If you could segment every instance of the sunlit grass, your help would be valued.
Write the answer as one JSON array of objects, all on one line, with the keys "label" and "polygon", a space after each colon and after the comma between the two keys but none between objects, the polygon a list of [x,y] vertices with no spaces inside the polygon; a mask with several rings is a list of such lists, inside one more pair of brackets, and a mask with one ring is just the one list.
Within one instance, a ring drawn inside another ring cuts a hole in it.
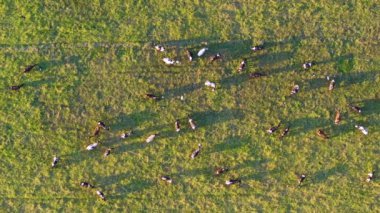
[{"label": "sunlit grass", "polygon": [[[3,89],[0,98],[0,127],[1,209],[12,211],[44,211],[48,210],[75,211],[117,211],[134,210],[157,211],[225,211],[229,212],[278,211],[308,211],[373,212],[379,211],[378,180],[368,184],[364,181],[368,172],[379,169],[379,73],[378,18],[379,5],[371,1],[264,1],[224,3],[217,1],[132,1],[96,1],[88,3],[48,1],[41,3],[10,1],[0,3],[0,79]],[[290,126],[290,134],[279,141],[279,132],[269,136],[266,130],[280,121]],[[186,62],[185,48],[195,52],[207,45],[209,49],[204,58],[196,58],[193,63]],[[80,181],[88,181],[103,191],[108,199],[106,203],[98,199],[95,190],[79,188]],[[100,119],[111,127],[111,132],[102,131],[98,138],[88,138]],[[231,171],[217,178],[213,175],[214,166],[229,166]],[[182,64],[172,67],[165,66],[162,61],[163,56],[179,59]],[[231,177],[242,178],[242,186],[225,187],[224,182]],[[148,100],[143,96],[147,92],[165,96],[161,101]],[[199,142],[204,146],[200,156],[191,161],[190,155],[197,147]],[[209,64],[207,57],[218,52],[222,54],[223,60]],[[242,73],[237,73],[237,68],[243,58],[248,58],[248,68]],[[303,187],[297,187],[297,175],[305,172],[308,176]],[[336,108],[343,112],[341,125],[333,125]],[[248,49],[253,45],[262,43],[266,50],[254,54]],[[360,116],[348,109],[348,103],[364,107]],[[327,76],[334,77],[337,83],[335,91],[329,92]],[[300,65],[310,59],[318,64],[306,72]],[[369,135],[365,136],[353,127],[357,123],[369,128]],[[247,79],[249,72],[261,72],[268,75],[260,79]],[[315,132],[320,128],[331,136],[330,140],[319,139]],[[156,53],[151,45],[159,43],[166,46],[166,53]],[[186,121],[190,114],[199,127],[194,131],[190,129]],[[39,67],[26,74],[22,74],[23,69],[31,63],[38,63]],[[173,184],[169,185],[160,181],[159,177],[164,174],[173,177]],[[207,79],[218,84],[215,92],[203,85]],[[99,140],[101,146],[90,152],[85,150],[86,146]],[[161,133],[151,144],[144,144],[145,139],[153,133]],[[183,128],[179,134],[175,132],[173,122],[179,118]],[[19,91],[8,91],[7,87],[22,83],[26,86]],[[57,168],[51,169],[50,165],[54,155],[61,157]],[[130,130],[135,132],[129,139],[119,139],[121,133]],[[289,95],[294,84],[300,85],[300,92],[294,96]],[[104,159],[103,152],[110,147],[114,148],[110,156]]]}]

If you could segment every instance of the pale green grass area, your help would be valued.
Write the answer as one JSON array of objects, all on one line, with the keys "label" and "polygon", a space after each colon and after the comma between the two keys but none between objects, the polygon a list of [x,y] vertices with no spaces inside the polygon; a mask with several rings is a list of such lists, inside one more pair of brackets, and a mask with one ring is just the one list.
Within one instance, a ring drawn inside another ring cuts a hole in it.
[{"label": "pale green grass area", "polygon": [[[364,181],[369,171],[380,172],[379,128],[380,122],[380,37],[380,6],[378,1],[228,1],[140,1],[110,1],[76,2],[72,1],[4,1],[0,3],[0,80],[2,88],[0,99],[0,191],[2,211],[55,211],[76,212],[133,211],[245,212],[380,212],[379,178],[370,183]],[[101,146],[90,152],[84,148],[97,139],[88,139],[99,119],[111,126],[111,132],[102,132],[99,138]],[[279,132],[269,136],[265,130],[281,121],[291,127],[290,134],[282,140],[278,140]],[[186,61],[184,49],[196,51],[205,46],[201,42],[208,42],[209,52],[192,63]],[[97,198],[94,190],[79,188],[80,181],[89,181],[103,191],[108,199],[106,203]],[[219,177],[213,177],[213,167],[223,165],[230,167],[231,171]],[[240,177],[244,183],[240,186],[224,187],[223,182],[232,177]],[[183,63],[174,67],[165,66],[161,59],[166,56],[179,59]],[[164,99],[158,102],[143,98],[146,92],[164,95]],[[189,130],[186,118],[190,113],[199,127],[196,131]],[[334,76],[337,82],[335,91],[329,92],[326,76]],[[248,58],[248,69],[240,74],[235,71],[243,58]],[[200,142],[204,146],[199,158],[191,160],[190,155]],[[314,134],[321,127],[331,136],[331,140],[322,140]],[[309,59],[318,62],[316,66],[305,72],[300,65]],[[339,126],[333,124],[336,107],[341,109],[343,118]],[[207,57],[219,51],[224,60],[210,64]],[[303,187],[297,188],[297,175],[305,172],[308,176]],[[247,79],[248,73],[257,71],[269,75],[260,79]],[[165,44],[167,53],[156,53],[151,46],[157,43]],[[364,108],[360,116],[348,109],[347,104],[355,104]],[[130,139],[119,140],[120,133],[132,129],[136,132]],[[255,53],[249,51],[250,46],[264,42],[265,50]],[[158,177],[166,173],[173,178],[173,185],[162,183]],[[40,67],[22,76],[25,65],[39,63]],[[365,136],[353,127],[357,123],[369,128],[369,135]],[[204,86],[206,79],[217,83],[217,90],[213,92]],[[174,119],[181,119],[183,129],[179,134],[174,131]],[[161,135],[151,144],[143,143],[149,135],[157,132]],[[57,168],[51,170],[50,165],[54,154],[61,158]],[[10,91],[5,88],[22,83],[27,85],[19,91]],[[290,97],[290,92],[294,84],[299,84],[301,89],[297,95]],[[107,147],[115,147],[108,159],[101,156]]]}]

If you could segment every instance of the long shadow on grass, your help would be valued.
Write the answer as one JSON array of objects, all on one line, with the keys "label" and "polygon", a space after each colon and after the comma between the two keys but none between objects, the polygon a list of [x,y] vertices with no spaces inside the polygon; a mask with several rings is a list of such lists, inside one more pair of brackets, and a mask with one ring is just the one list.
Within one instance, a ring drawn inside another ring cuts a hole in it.
[{"label": "long shadow on grass", "polygon": [[323,129],[323,130],[331,128],[332,125],[330,121],[326,119],[320,118],[316,118],[304,117],[302,118],[298,118],[287,122],[291,128],[290,133],[292,133],[292,135],[297,134],[302,132],[305,133],[311,131],[315,131],[319,128]]},{"label": "long shadow on grass", "polygon": [[334,176],[341,174],[341,175],[345,175],[348,169],[348,166],[345,164],[343,164],[341,163],[329,169],[323,170],[321,170],[317,172],[313,175],[314,177],[313,179],[315,183],[321,183],[326,181],[329,177]]},{"label": "long shadow on grass", "polygon": [[215,124],[225,122],[234,119],[242,119],[244,116],[244,112],[238,109],[226,109],[219,111],[215,111],[211,110],[202,112],[195,112],[191,114],[191,116],[197,124],[200,127],[204,127]]},{"label": "long shadow on grass", "polygon": [[169,41],[162,43],[165,45],[172,46],[176,46],[179,53],[181,48],[185,49],[189,49],[196,57],[196,53],[202,48],[207,46],[208,50],[202,57],[203,58],[219,53],[227,60],[231,60],[239,58],[243,58],[243,57],[251,52],[250,48],[251,46],[251,40],[240,40],[220,41],[210,38],[197,38],[195,39],[181,40],[173,41]]},{"label": "long shadow on grass", "polygon": [[221,143],[219,143],[210,148],[211,152],[217,152],[229,151],[237,149],[245,145],[249,144],[252,140],[252,138],[248,136],[243,137],[239,136],[229,136]]},{"label": "long shadow on grass", "polygon": [[[336,76],[332,78],[335,79],[336,83],[336,88],[345,87],[356,84],[359,84],[366,81],[374,81],[374,79],[376,79],[380,72],[376,71],[369,71],[367,72],[359,72],[340,74],[336,75]],[[326,87],[326,91],[329,83],[326,78],[316,78],[314,79],[309,80],[308,85],[307,87],[306,85],[306,89],[309,90],[317,89],[321,87]]]},{"label": "long shadow on grass", "polygon": [[119,131],[124,129],[131,130],[129,129],[134,129],[138,126],[145,122],[145,121],[154,119],[157,115],[157,114],[152,112],[148,110],[142,110],[144,111],[132,112],[132,113],[128,115],[124,113],[122,113],[117,116],[113,119],[111,119],[115,121],[110,125],[110,129],[113,131]]},{"label": "long shadow on grass", "polygon": [[135,180],[132,182],[128,184],[124,185],[119,185],[117,188],[115,193],[108,196],[107,197],[111,199],[117,199],[124,198],[128,196],[128,194],[136,192],[141,192],[145,189],[149,188],[155,185],[155,181],[154,180],[140,179],[139,180]]},{"label": "long shadow on grass", "polygon": [[380,99],[366,99],[368,100],[363,100],[362,102],[364,106],[363,109],[363,116],[378,115],[380,114]]},{"label": "long shadow on grass", "polygon": [[[192,92],[198,90],[206,86],[204,86],[204,82],[199,82],[201,83],[195,83],[189,84],[184,86],[166,90],[164,96],[167,98],[172,98]],[[246,81],[249,80],[248,74],[246,73],[242,73],[240,74],[234,74],[224,78],[220,80],[220,84],[222,88],[229,88],[233,85],[241,84]]]}]

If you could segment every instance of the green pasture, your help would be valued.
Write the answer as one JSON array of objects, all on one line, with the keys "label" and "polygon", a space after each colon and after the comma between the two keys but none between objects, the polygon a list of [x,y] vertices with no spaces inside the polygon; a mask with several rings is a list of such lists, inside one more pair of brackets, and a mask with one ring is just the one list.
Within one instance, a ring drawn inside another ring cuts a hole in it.
[{"label": "green pasture", "polygon": [[[365,181],[369,172],[380,174],[380,2],[376,0],[277,0],[227,1],[215,0],[151,0],[37,1],[1,0],[0,8],[0,212],[265,212],[380,212],[380,181],[375,178],[370,184]],[[204,47],[210,48],[205,55],[188,63],[185,53],[185,48],[195,52]],[[102,131],[97,138],[89,138],[100,119],[110,126],[110,131]],[[220,176],[213,176],[215,166],[228,166],[230,171]],[[178,66],[166,66],[162,60],[165,56],[182,61]],[[243,184],[226,187],[223,182],[231,178],[240,178]],[[284,125],[271,136],[265,130],[281,121]],[[192,161],[189,157],[199,144],[204,145],[200,155]],[[219,52],[224,58],[209,64],[207,57]],[[337,81],[334,91],[328,91],[327,75]],[[237,69],[243,58],[247,58],[248,68],[239,74]],[[149,100],[145,96],[146,92],[164,96],[160,101]],[[342,123],[334,125],[335,109],[342,111]],[[194,131],[190,129],[186,119],[190,115],[199,127]],[[297,174],[308,174],[302,187],[297,187]],[[84,180],[96,185],[96,189],[85,189],[78,186]],[[268,75],[259,79],[248,79],[248,73],[259,72]],[[369,135],[364,135],[353,127],[358,124],[369,128]],[[302,63],[313,60],[317,64],[309,70],[302,70]],[[331,137],[324,141],[315,134],[321,128]],[[290,134],[280,140],[279,135],[286,125],[290,126]],[[151,144],[145,144],[145,138],[154,133],[160,134]],[[166,52],[160,53],[152,49],[156,43],[166,46]],[[216,92],[204,86],[206,79],[216,83]],[[158,179],[162,175],[168,175],[174,179],[171,185]],[[351,111],[349,103],[363,108],[362,115]],[[249,48],[262,43],[266,49],[253,53]],[[35,63],[39,65],[29,73],[23,74],[24,67]],[[183,128],[179,133],[175,133],[174,122],[179,118]],[[86,146],[97,141],[101,144],[94,151],[87,151]],[[294,84],[300,85],[300,92],[294,96],[289,95]],[[120,134],[131,130],[135,133],[129,138],[120,140]],[[55,169],[51,168],[52,159],[56,155],[61,159]],[[107,203],[97,197],[96,190],[104,191]],[[9,86],[25,84],[18,92],[9,90]],[[110,157],[103,157],[104,150],[113,147]]]}]

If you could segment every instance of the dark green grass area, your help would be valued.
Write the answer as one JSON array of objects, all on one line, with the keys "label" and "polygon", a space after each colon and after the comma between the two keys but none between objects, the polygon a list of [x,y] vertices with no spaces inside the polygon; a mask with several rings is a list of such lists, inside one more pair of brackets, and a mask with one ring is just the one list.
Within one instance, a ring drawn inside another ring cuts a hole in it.
[{"label": "dark green grass area", "polygon": [[[380,124],[380,50],[379,42],[380,6],[378,1],[225,1],[96,1],[79,3],[75,1],[0,1],[0,198],[0,210],[33,212],[58,211],[91,212],[95,211],[204,212],[380,212],[379,178],[370,183],[364,182],[369,171],[380,172],[379,128]],[[270,136],[266,130],[280,121],[291,128],[289,135],[280,140],[278,132]],[[100,201],[94,190],[79,188],[80,181],[88,181],[104,192],[108,201]],[[185,48],[195,52],[206,45],[209,49],[204,56],[187,63]],[[102,131],[98,138],[88,138],[100,119],[112,128],[109,132]],[[215,166],[228,166],[231,170],[217,178],[212,174]],[[182,62],[178,66],[168,67],[161,60],[165,57],[176,58]],[[242,185],[226,187],[223,182],[232,177],[242,179]],[[161,101],[148,100],[143,96],[146,92],[165,96]],[[194,161],[190,159],[191,152],[197,148],[199,142],[204,146],[200,154]],[[237,68],[244,57],[249,63],[245,72],[237,73]],[[209,63],[207,57],[219,52],[224,58],[220,61]],[[308,174],[303,187],[297,187],[297,174]],[[199,127],[194,131],[188,127],[187,118],[190,114]],[[354,128],[355,123],[369,128],[369,135],[364,135]],[[328,91],[327,75],[337,81],[334,91]],[[215,93],[203,85],[206,79],[217,83]],[[264,43],[265,49],[257,53],[250,52],[250,46]],[[349,103],[363,107],[363,114],[357,114],[349,109]],[[335,109],[342,111],[341,125],[334,125]],[[331,138],[325,141],[316,135],[317,129],[323,129]],[[119,138],[121,132],[134,130],[134,135],[124,141]],[[26,74],[22,74],[24,67],[37,62],[39,67]],[[261,72],[268,76],[258,79],[248,79],[250,72]],[[163,44],[167,49],[165,53],[158,53],[152,48],[154,44]],[[183,128],[179,134],[175,132],[173,122],[180,118]],[[303,70],[301,66],[305,61],[313,61],[317,64],[309,70]],[[101,145],[94,151],[85,150],[86,146],[99,140]],[[161,133],[151,144],[145,144],[145,139],[153,133]],[[166,184],[158,178],[162,175],[173,177],[173,184]],[[61,158],[56,169],[50,168],[54,154]],[[289,95],[294,84],[300,85],[300,92],[294,96]],[[26,84],[18,91],[8,91],[8,86]],[[110,156],[104,159],[103,152],[110,147],[114,148]]]}]

